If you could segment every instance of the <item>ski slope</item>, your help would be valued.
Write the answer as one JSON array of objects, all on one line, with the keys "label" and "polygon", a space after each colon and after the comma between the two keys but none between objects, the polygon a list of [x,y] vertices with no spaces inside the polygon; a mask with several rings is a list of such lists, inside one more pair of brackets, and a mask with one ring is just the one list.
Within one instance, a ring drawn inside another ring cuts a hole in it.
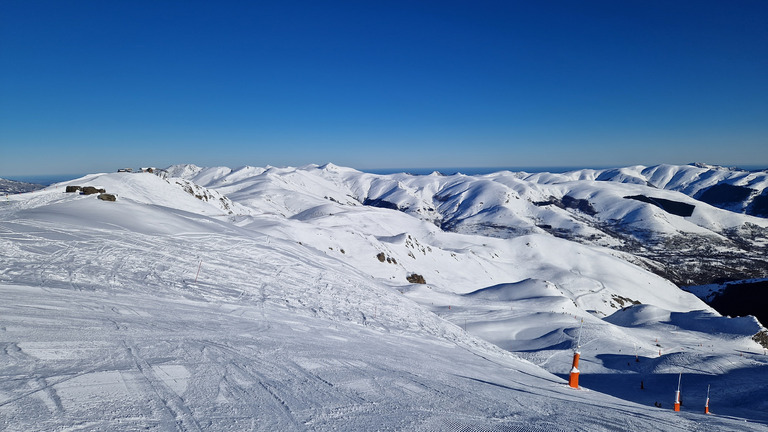
[{"label": "ski slope", "polygon": [[[0,306],[0,424],[6,430],[609,430],[767,430],[768,355],[750,337],[762,327],[753,318],[723,319],[694,296],[633,264],[618,252],[537,233],[504,239],[440,230],[433,222],[403,212],[361,205],[347,184],[337,179],[319,180],[299,169],[188,170],[184,179],[142,173],[96,174],[67,183],[102,187],[118,196],[116,203],[64,192],[65,183],[10,198],[0,208]],[[583,319],[581,390],[567,387],[571,348]],[[685,403],[681,414],[670,410],[678,373],[683,373]],[[703,388],[712,386],[711,415],[703,415]],[[406,275],[423,274],[427,284],[409,284]],[[207,185],[197,183],[194,176],[207,175]]]}]

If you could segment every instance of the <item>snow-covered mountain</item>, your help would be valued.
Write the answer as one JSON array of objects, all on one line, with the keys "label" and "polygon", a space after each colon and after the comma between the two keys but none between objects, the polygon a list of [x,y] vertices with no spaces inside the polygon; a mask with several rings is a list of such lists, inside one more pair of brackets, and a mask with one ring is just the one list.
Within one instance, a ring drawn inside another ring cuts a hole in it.
[{"label": "snow-covered mountain", "polygon": [[768,170],[751,172],[736,168],[723,167],[697,163],[683,166],[676,165],[636,166],[602,171],[586,170],[578,172],[582,179],[593,175],[595,180],[645,184],[652,187],[670,190],[679,191],[696,199],[720,208],[762,217],[768,217]]},{"label": "snow-covered mountain", "polygon": [[45,186],[37,184],[16,181],[0,178],[0,194],[4,195],[8,194],[12,194],[23,193],[41,189]]},{"label": "snow-covered mountain", "polygon": [[[1,343],[0,420],[10,430],[82,429],[280,430],[381,429],[452,430],[611,430],[733,429],[766,430],[768,356],[752,337],[765,329],[752,317],[726,319],[696,297],[659,275],[663,262],[653,246],[681,237],[695,242],[705,239],[724,251],[764,247],[767,220],[716,208],[682,193],[639,184],[505,172],[482,176],[379,176],[331,165],[294,168],[201,168],[190,165],[169,167],[162,175],[118,173],[93,175],[11,198],[0,210]],[[581,390],[571,389],[565,384],[581,323]],[[64,189],[71,186],[93,186],[117,197],[114,203]],[[683,374],[685,408],[681,414],[670,410],[679,372]],[[712,416],[702,415],[707,385],[712,385]]]},{"label": "snow-covered mountain", "polygon": [[298,168],[243,168],[233,171],[228,168],[200,168],[192,166],[174,166],[168,172],[222,193],[251,207],[288,217],[307,218],[299,213],[318,211],[327,204],[362,205],[393,209],[432,223],[444,231],[507,239],[529,234],[546,234],[629,253],[628,259],[680,285],[695,285],[768,276],[768,223],[766,219],[720,209],[688,195],[700,195],[723,185],[748,185],[758,192],[744,208],[755,208],[768,181],[768,174],[730,170],[718,167],[678,166],[635,167],[606,171],[584,170],[562,174],[506,172],[477,176],[431,174],[427,176],[369,174],[328,164]]}]

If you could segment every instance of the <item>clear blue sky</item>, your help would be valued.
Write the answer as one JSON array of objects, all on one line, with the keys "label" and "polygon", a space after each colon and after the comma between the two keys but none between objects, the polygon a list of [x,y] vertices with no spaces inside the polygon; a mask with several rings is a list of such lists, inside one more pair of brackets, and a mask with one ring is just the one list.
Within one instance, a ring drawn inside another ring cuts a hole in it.
[{"label": "clear blue sky", "polygon": [[0,176],[111,171],[119,167],[164,166],[176,163],[231,166],[298,165],[327,162],[364,169],[399,167],[586,166],[703,162],[730,165],[768,165],[768,0],[473,1],[409,1],[387,0],[311,1],[51,0],[3,0],[0,4]]}]

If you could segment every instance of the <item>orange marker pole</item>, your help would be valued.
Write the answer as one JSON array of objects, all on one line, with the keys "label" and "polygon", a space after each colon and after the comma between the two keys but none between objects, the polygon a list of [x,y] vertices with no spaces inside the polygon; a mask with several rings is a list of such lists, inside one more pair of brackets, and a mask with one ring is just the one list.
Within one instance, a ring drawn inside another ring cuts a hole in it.
[{"label": "orange marker pole", "polygon": [[196,284],[198,279],[198,278],[202,263],[202,259],[199,264],[199,265],[196,276],[195,281]]},{"label": "orange marker pole", "polygon": [[679,412],[680,410],[680,391],[681,375],[680,373],[678,387],[676,392],[675,395],[674,407],[674,411]]}]

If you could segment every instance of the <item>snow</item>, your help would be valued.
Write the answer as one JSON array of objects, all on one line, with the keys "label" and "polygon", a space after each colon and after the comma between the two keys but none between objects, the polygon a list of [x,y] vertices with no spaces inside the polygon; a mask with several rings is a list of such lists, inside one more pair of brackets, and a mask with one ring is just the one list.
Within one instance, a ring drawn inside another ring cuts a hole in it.
[{"label": "snow", "polygon": [[[768,355],[750,337],[761,328],[754,318],[723,318],[696,297],[627,261],[617,252],[540,233],[531,221],[529,234],[504,237],[441,230],[434,222],[452,218],[465,226],[482,224],[493,218],[557,216],[579,224],[572,214],[529,204],[553,196],[588,197],[596,207],[622,218],[641,208],[652,218],[659,211],[621,197],[622,185],[588,180],[588,185],[570,179],[557,183],[532,183],[508,172],[485,176],[377,176],[329,164],[296,168],[202,168],[189,165],[169,168],[165,178],[145,173],[96,174],[11,198],[0,208],[0,365],[0,427],[9,430],[468,430],[767,430]],[[582,322],[581,390],[567,387],[571,350]],[[119,195],[116,203],[63,191],[65,184],[93,185]],[[653,229],[708,230],[703,221],[669,216]],[[703,211],[723,226],[757,219],[703,206]],[[681,371],[685,403],[681,413],[671,412],[671,402]],[[406,212],[361,205],[363,198],[391,200]],[[711,383],[711,416],[703,415],[704,389]],[[408,284],[406,275],[423,274],[427,284]],[[658,191],[681,201],[690,199],[676,191]],[[447,199],[434,204],[430,197],[440,194]],[[616,201],[633,210],[612,208]]]},{"label": "snow", "polygon": [[43,186],[38,184],[29,183],[11,180],[0,178],[0,194],[4,197],[10,194],[14,194],[28,192],[43,188]]}]

